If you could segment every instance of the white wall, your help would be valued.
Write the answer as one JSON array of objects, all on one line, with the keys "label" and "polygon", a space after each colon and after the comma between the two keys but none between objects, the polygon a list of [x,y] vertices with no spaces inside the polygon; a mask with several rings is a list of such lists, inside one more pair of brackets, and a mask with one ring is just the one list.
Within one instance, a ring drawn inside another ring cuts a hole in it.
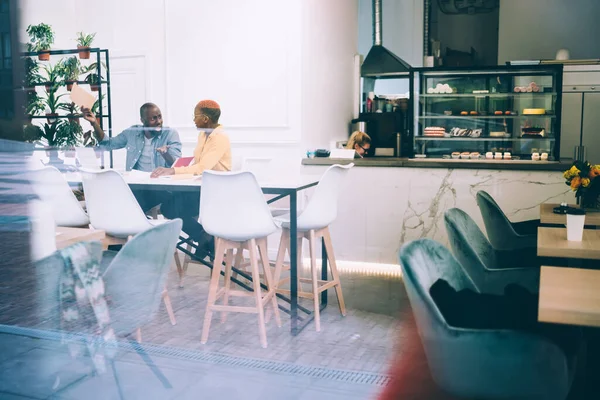
[{"label": "white wall", "polygon": [[354,55],[357,51],[358,9],[358,0],[303,0],[302,51],[302,150],[313,148],[329,148],[330,141],[347,139],[352,113],[354,91],[353,87]]},{"label": "white wall", "polygon": [[212,98],[220,102],[223,110],[222,121],[232,139],[234,165],[239,166],[243,157],[273,157],[293,161],[297,164],[307,149],[328,146],[329,141],[346,135],[352,107],[352,58],[357,48],[357,0],[329,0],[325,2],[314,0],[231,0],[186,2],[171,0],[108,0],[101,3],[84,3],[73,0],[22,0],[23,28],[32,23],[46,22],[52,25],[56,33],[56,48],[74,47],[76,31],[98,32],[95,45],[110,49],[113,98],[113,124],[115,133],[139,121],[138,109],[142,101],[153,101],[161,107],[167,125],[177,127],[182,137],[185,154],[191,154],[196,142],[196,132],[192,122],[193,106],[201,99]]},{"label": "white wall", "polygon": [[554,59],[558,49],[565,48],[569,49],[571,59],[579,59],[600,58],[600,25],[597,20],[600,15],[600,2],[596,0],[527,0],[500,0],[499,52],[498,60],[501,65],[510,60],[531,59]]}]

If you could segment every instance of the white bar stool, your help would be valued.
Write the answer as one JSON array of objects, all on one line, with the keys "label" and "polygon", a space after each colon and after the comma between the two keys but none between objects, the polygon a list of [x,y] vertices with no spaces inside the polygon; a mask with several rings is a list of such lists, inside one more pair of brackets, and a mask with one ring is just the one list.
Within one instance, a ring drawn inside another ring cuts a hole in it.
[{"label": "white bar stool", "polygon": [[[272,216],[261,189],[252,172],[225,172],[203,171],[199,221],[207,233],[215,237],[215,256],[209,289],[208,299],[202,332],[201,343],[205,344],[208,338],[213,312],[222,311],[221,322],[225,321],[228,312],[258,313],[259,334],[262,347],[267,348],[264,308],[267,304],[271,303],[277,325],[282,326],[276,299],[276,292],[268,260],[267,237],[277,231],[278,227]],[[245,249],[249,250],[253,292],[230,289],[234,249]],[[256,304],[250,307],[229,305],[229,296],[253,296]],[[261,289],[257,248],[260,252],[267,289],[266,294]],[[225,256],[224,286],[219,288],[224,252]],[[223,305],[217,305],[216,301],[223,296]]]},{"label": "white bar stool", "polygon": [[[329,226],[337,217],[337,203],[342,182],[349,170],[355,164],[351,163],[347,165],[333,165],[326,170],[319,182],[314,193],[305,208],[297,217],[298,244],[298,268],[302,266],[301,259],[302,239],[308,239],[311,264],[311,278],[299,278],[298,286],[299,290],[298,296],[313,299],[316,331],[320,331],[320,293],[330,288],[335,288],[341,314],[346,316],[345,304],[329,231]],[[279,284],[290,279],[280,280],[286,249],[289,255],[290,230],[289,213],[287,217],[278,218],[282,223],[282,234],[275,267],[275,281],[278,286],[277,292],[288,294],[288,290],[279,289]],[[322,237],[325,246],[333,280],[328,281],[318,280],[315,244]],[[302,292],[300,283],[311,283],[312,289],[310,293]]]}]

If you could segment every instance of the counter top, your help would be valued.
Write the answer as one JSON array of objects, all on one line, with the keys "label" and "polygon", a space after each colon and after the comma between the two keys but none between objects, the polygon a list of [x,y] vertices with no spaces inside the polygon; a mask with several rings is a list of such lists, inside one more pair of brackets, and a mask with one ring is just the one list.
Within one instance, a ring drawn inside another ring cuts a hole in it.
[{"label": "counter top", "polygon": [[572,160],[554,161],[509,160],[481,160],[431,159],[416,159],[384,157],[372,157],[368,158],[350,160],[344,159],[320,158],[303,158],[302,165],[324,166],[336,164],[348,164],[352,162],[359,167],[387,167],[432,168],[467,169],[486,169],[509,170],[557,171],[563,171],[569,168],[572,164]]}]

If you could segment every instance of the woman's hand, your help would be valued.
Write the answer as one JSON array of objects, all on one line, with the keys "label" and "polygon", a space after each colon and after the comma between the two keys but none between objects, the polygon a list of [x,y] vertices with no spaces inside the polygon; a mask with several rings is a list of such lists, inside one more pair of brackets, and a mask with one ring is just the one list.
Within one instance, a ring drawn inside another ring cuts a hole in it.
[{"label": "woman's hand", "polygon": [[152,178],[156,178],[162,176],[173,175],[176,173],[175,172],[174,168],[169,168],[159,167],[152,172],[151,177]]}]

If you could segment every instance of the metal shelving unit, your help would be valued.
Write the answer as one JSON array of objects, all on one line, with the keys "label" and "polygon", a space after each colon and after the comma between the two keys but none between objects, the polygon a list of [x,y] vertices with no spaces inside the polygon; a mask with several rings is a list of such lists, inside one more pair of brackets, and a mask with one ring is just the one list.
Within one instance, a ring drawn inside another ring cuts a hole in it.
[{"label": "metal shelving unit", "polygon": [[[110,69],[109,49],[94,48],[90,48],[85,50],[90,52],[92,56],[90,60],[95,57],[96,67],[96,73],[98,77],[102,77],[102,64],[105,64],[106,74],[106,78],[95,83],[98,87],[98,98],[100,102],[96,116],[99,120],[101,128],[108,133],[109,137],[112,137],[112,121],[111,98]],[[63,50],[57,50],[30,52],[22,52],[21,57],[36,57],[41,54],[50,54],[50,56],[62,56],[79,54],[82,50],[80,49],[65,49]],[[74,117],[71,115],[59,115],[53,118],[65,119]],[[42,82],[29,86],[26,88],[41,86],[46,86],[47,82]],[[113,153],[111,149],[110,154],[110,167],[113,168]],[[73,81],[83,85],[91,84],[88,81]],[[46,119],[48,116],[33,116],[32,119]],[[67,82],[61,82],[60,86],[67,86]],[[103,113],[106,106],[107,113]],[[49,61],[41,61],[50,63],[52,59]],[[102,99],[105,92],[106,96]],[[80,117],[82,115],[74,115]],[[105,128],[108,127],[108,132]]]}]

